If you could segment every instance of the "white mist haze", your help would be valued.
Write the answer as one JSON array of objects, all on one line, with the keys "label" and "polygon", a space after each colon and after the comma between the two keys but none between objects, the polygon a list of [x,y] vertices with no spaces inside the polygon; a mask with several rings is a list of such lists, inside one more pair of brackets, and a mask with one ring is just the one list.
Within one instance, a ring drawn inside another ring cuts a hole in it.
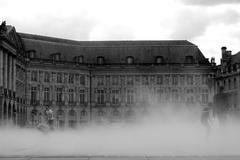
[{"label": "white mist haze", "polygon": [[165,105],[154,104],[154,100],[146,112],[146,116],[136,118],[136,122],[128,123],[100,124],[91,124],[91,125],[76,129],[57,130],[47,134],[42,133],[36,129],[18,128],[9,126],[0,128],[0,155],[33,155],[52,156],[57,155],[62,156],[73,155],[71,156],[84,155],[88,156],[95,155],[102,155],[107,156],[111,155],[120,156],[165,156],[186,155],[239,155],[239,151],[240,146],[239,142],[240,128],[238,124],[232,122],[223,127],[219,126],[216,120],[213,121],[211,133],[209,137],[206,136],[206,131],[200,122],[201,108],[188,106],[189,107]]}]

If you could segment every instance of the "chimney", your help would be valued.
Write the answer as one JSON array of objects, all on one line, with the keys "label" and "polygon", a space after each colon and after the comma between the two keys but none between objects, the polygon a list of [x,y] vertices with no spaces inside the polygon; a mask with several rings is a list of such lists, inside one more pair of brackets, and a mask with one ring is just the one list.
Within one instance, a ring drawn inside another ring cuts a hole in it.
[{"label": "chimney", "polygon": [[213,57],[212,56],[211,61],[212,66],[216,66],[215,59],[215,57]]},{"label": "chimney", "polygon": [[223,46],[222,48],[221,46],[222,55],[222,59],[225,53],[226,53],[227,47]]}]

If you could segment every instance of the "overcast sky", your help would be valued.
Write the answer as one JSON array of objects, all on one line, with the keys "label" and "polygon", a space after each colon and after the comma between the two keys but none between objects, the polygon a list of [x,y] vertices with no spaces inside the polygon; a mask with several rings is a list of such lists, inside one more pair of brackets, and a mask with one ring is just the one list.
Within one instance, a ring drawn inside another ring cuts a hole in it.
[{"label": "overcast sky", "polygon": [[220,47],[227,46],[229,50],[232,50],[234,54],[240,51],[240,0],[64,0],[0,0],[0,20],[6,20],[7,24],[15,26],[16,30],[19,32],[44,35],[77,40],[159,40],[180,39],[189,40],[197,45],[207,58],[216,57],[216,61],[219,62],[220,56]]}]

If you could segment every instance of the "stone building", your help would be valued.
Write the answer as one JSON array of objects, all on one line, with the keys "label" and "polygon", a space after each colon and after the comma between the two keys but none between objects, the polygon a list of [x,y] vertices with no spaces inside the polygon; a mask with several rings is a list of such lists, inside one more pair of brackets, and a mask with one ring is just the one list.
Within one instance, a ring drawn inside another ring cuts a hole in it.
[{"label": "stone building", "polygon": [[6,26],[1,32],[0,50],[1,56],[1,75],[0,83],[1,91],[0,105],[1,109],[1,120],[22,123],[35,124],[39,122],[47,105],[54,109],[54,122],[57,127],[61,127],[83,125],[91,121],[101,122],[106,121],[114,122],[134,120],[135,115],[144,114],[151,102],[156,100],[158,105],[165,104],[189,105],[193,106],[199,104],[204,105],[211,101],[214,93],[214,85],[215,64],[213,60],[211,63],[206,59],[197,46],[186,40],[154,41],[76,41],[15,32],[14,27]]},{"label": "stone building", "polygon": [[240,101],[240,76],[240,52],[239,52],[234,55],[232,55],[232,52],[225,47],[223,47],[221,48],[222,54],[221,63],[220,65],[216,67],[216,72],[215,70],[216,75],[215,80],[215,92],[217,92],[217,89],[221,86],[225,87],[224,88],[224,92],[227,93],[228,97],[228,100],[230,108],[235,111],[240,109],[239,107]]},{"label": "stone building", "polygon": [[6,26],[5,22],[3,22],[0,27],[0,119],[0,123],[5,123],[9,122],[15,124],[24,125],[27,117],[27,112],[26,95],[25,97],[26,89],[25,91],[26,83],[26,72],[24,55],[24,51],[22,47],[22,42],[20,36],[16,32],[14,27],[10,26]]}]

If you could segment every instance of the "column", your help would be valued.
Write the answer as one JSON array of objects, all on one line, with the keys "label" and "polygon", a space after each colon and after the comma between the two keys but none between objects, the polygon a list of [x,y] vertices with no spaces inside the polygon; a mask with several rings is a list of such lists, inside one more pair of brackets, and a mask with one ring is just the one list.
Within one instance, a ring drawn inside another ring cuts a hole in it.
[{"label": "column", "polygon": [[13,56],[9,55],[9,66],[8,64],[9,68],[8,75],[9,75],[8,82],[9,86],[9,90],[12,90],[12,57]]},{"label": "column", "polygon": [[8,88],[8,55],[6,52],[4,55],[4,88]]},{"label": "column", "polygon": [[3,86],[3,50],[0,50],[0,86]]},{"label": "column", "polygon": [[13,91],[16,92],[16,60],[17,59],[13,58],[13,78],[12,76],[13,80]]}]

